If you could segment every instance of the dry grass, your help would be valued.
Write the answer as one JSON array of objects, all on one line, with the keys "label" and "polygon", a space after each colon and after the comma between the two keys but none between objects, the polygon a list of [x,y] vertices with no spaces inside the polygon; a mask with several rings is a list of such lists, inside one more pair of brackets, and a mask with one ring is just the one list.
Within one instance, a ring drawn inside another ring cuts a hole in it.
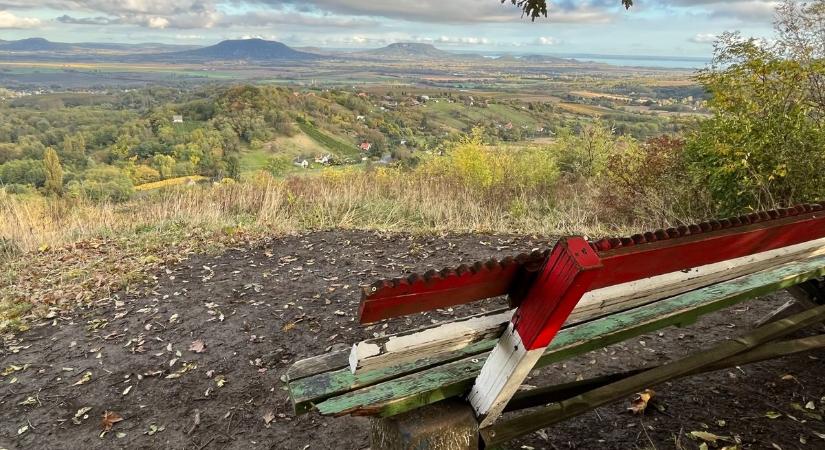
[{"label": "dry grass", "polygon": [[560,184],[549,191],[546,187],[533,189],[471,188],[466,182],[426,172],[383,168],[369,171],[353,169],[322,171],[319,175],[296,177],[281,180],[262,174],[245,183],[174,187],[147,194],[123,204],[97,203],[80,199],[48,199],[37,196],[16,196],[0,193],[0,283],[0,331],[25,327],[26,318],[41,317],[59,309],[103,301],[119,290],[139,287],[144,274],[184,255],[241,240],[249,242],[263,236],[315,229],[343,228],[430,233],[442,232],[526,233],[542,235],[579,234],[594,236],[621,233],[649,224],[612,224],[608,217],[600,217],[591,189]]}]

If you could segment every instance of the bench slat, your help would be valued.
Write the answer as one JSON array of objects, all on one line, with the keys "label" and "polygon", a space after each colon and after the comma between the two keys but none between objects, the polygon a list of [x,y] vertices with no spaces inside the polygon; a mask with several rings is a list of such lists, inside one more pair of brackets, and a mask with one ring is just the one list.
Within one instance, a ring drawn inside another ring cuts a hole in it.
[{"label": "bench slat", "polygon": [[[642,280],[600,289],[586,293],[579,302],[565,323],[566,327],[643,305],[692,290],[791,262],[825,254],[825,238],[778,249]],[[502,314],[494,319],[487,312],[488,321],[470,321],[483,315],[474,316],[385,337],[357,343],[350,358],[350,367],[356,372],[379,370],[435,353],[446,353],[459,350],[465,346],[496,334],[501,335],[514,310]]]},{"label": "bench slat", "polygon": [[[692,322],[698,316],[727,307],[745,300],[789,287],[807,280],[825,275],[825,256],[818,256],[745,276],[693,291],[651,304],[564,329],[554,339],[538,362],[536,368],[545,366],[588,351],[623,341],[629,338],[668,326]],[[487,355],[483,354],[463,359],[330,398],[317,404],[318,411],[325,415],[342,415],[346,414],[392,416],[449,397],[464,394],[472,385],[482,366]],[[344,377],[352,377],[348,370]]]}]

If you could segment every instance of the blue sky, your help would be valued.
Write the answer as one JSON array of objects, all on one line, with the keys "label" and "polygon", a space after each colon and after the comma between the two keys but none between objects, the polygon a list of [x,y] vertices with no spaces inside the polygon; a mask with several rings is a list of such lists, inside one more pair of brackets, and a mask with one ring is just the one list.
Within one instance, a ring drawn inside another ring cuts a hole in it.
[{"label": "blue sky", "polygon": [[343,48],[379,47],[394,42],[427,42],[448,50],[469,50],[478,52],[583,53],[638,55],[710,56],[714,36],[726,31],[738,30],[749,36],[766,37],[770,36],[774,0],[637,0],[631,10],[625,11],[618,0],[563,0],[552,2],[550,18],[533,21],[521,17],[520,10],[497,0],[108,0],[0,0],[0,39],[9,40],[35,36],[63,42],[156,42],[207,45],[225,39],[256,37],[281,41],[293,46],[313,46]]}]

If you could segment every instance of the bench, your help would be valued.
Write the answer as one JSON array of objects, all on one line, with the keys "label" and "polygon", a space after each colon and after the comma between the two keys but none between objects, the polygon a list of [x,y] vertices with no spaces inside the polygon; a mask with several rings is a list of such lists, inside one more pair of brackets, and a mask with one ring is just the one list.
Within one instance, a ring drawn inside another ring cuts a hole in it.
[{"label": "bench", "polygon": [[[546,427],[669,380],[825,347],[825,335],[783,340],[779,339],[825,320],[825,214],[822,203],[797,206],[631,236],[590,242],[580,237],[562,238],[548,251],[375,283],[365,288],[361,306],[362,324],[507,295],[509,307],[397,334],[354,343],[351,350],[333,352],[295,362],[285,377],[296,415],[313,412],[328,416],[371,416],[371,449],[471,449],[490,447]],[[788,306],[744,335],[656,367],[646,367],[585,380],[518,391],[530,371],[666,327],[688,325],[701,316],[776,291],[788,289],[798,301],[796,312]],[[511,415],[505,413],[529,408],[529,412]]]}]

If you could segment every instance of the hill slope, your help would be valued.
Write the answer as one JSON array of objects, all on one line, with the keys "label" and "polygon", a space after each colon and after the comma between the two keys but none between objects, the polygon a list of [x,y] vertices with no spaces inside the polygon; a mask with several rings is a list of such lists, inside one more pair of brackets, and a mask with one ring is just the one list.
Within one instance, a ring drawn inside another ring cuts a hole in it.
[{"label": "hill slope", "polygon": [[358,56],[391,58],[406,59],[412,58],[443,59],[457,57],[455,54],[441,50],[430,44],[416,43],[394,43],[382,48],[357,53]]},{"label": "hill slope", "polygon": [[3,41],[0,45],[0,50],[7,51],[19,51],[23,52],[38,51],[62,51],[71,49],[72,45],[68,44],[51,42],[43,38],[29,38],[13,41]]},{"label": "hill slope", "polygon": [[306,60],[319,59],[319,55],[295,50],[279,42],[260,39],[245,39],[241,40],[226,40],[212,46],[186,51],[163,54],[159,56],[189,59],[245,60],[269,61],[274,60]]}]

